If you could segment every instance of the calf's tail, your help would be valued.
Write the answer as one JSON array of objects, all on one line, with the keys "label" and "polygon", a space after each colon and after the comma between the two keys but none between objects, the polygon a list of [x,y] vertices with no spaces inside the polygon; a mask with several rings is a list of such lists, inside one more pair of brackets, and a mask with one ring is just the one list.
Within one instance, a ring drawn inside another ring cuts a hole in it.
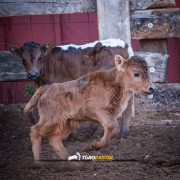
[{"label": "calf's tail", "polygon": [[37,90],[30,100],[26,105],[24,109],[24,112],[30,117],[32,125],[33,124],[37,123],[36,122],[35,116],[34,116],[33,112],[35,107],[36,107],[39,100],[41,96],[46,90],[48,87],[48,85],[43,85],[45,86],[42,86],[39,88]]}]

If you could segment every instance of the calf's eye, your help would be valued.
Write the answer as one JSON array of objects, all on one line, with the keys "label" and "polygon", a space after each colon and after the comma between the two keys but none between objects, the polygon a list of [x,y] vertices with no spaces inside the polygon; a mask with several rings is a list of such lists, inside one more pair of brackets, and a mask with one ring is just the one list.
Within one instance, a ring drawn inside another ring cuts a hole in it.
[{"label": "calf's eye", "polygon": [[140,76],[139,73],[134,73],[134,77],[139,77]]}]

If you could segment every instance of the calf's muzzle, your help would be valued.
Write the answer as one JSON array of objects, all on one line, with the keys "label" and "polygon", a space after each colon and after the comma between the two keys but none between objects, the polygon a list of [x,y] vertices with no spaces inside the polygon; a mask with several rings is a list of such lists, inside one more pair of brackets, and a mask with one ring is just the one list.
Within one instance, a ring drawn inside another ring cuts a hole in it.
[{"label": "calf's muzzle", "polygon": [[152,86],[150,86],[149,89],[149,93],[151,94],[155,93],[156,89],[156,86],[154,85]]}]

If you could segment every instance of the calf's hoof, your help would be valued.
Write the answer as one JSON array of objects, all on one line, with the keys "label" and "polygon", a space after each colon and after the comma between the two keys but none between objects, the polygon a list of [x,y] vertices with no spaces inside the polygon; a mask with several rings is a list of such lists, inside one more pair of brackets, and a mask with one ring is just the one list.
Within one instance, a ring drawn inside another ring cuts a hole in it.
[{"label": "calf's hoof", "polygon": [[35,162],[39,162],[41,159],[41,157],[40,156],[36,156],[35,154],[34,159]]},{"label": "calf's hoof", "polygon": [[87,152],[94,150],[93,147],[93,145],[91,144],[87,144],[89,145],[85,145],[82,150],[82,151]]},{"label": "calf's hoof", "polygon": [[101,149],[100,143],[98,142],[94,142],[89,144],[85,146],[84,145],[83,151],[86,152],[92,151],[95,150],[97,151]]}]

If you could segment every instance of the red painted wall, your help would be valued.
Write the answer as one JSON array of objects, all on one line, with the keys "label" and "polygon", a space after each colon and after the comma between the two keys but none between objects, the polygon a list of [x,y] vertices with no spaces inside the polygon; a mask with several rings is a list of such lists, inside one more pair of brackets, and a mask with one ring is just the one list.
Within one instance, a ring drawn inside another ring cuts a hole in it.
[{"label": "red painted wall", "polygon": [[[96,13],[74,13],[76,14],[56,15],[46,15],[28,16],[5,18],[0,18],[0,51],[7,50],[7,45],[11,43],[20,46],[25,42],[30,41],[34,41],[43,44],[49,41],[53,41],[55,45],[60,45],[72,43],[77,44],[82,44],[98,40],[97,15]],[[26,84],[29,84],[29,82],[0,82],[0,103],[17,103],[26,102],[29,98],[24,96],[24,89]],[[168,82],[180,82],[180,39],[173,38],[168,40],[168,52],[170,56],[170,60],[168,68]],[[139,42],[136,40],[132,40],[132,45],[134,50],[137,51],[139,50]]]},{"label": "red painted wall", "polygon": [[[7,44],[14,44],[20,47],[24,43],[28,41],[34,41],[43,44],[49,41],[53,41],[55,45],[60,45],[72,43],[77,44],[82,44],[94,41],[98,39],[97,17],[95,13],[75,13],[77,14],[57,15],[45,15],[29,16],[0,18],[0,51],[7,50]],[[30,83],[28,82],[0,82],[0,103],[8,104],[9,103],[17,103],[26,102],[30,98],[25,96],[24,97],[25,85]]]}]

